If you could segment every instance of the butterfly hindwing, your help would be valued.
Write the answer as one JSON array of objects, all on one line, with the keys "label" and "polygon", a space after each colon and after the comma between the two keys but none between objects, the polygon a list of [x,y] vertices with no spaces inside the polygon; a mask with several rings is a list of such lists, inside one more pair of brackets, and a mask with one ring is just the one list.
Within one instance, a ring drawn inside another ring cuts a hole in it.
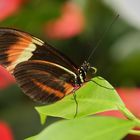
[{"label": "butterfly hindwing", "polygon": [[53,102],[61,99],[66,95],[72,92],[74,88],[72,84],[74,84],[75,74],[67,69],[61,66],[51,62],[39,60],[28,60],[30,61],[23,62],[17,65],[14,71],[14,75],[19,85],[28,96],[35,100],[43,103],[48,102]]}]

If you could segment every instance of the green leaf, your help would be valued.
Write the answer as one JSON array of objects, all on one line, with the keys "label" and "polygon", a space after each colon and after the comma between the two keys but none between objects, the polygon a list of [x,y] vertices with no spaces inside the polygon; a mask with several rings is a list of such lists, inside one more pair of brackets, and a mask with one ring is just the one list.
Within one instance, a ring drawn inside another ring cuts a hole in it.
[{"label": "green leaf", "polygon": [[[78,102],[78,113],[76,117],[81,117],[93,114],[104,111],[109,110],[116,110],[119,108],[116,106],[120,105],[121,106],[125,106],[116,92],[113,88],[107,81],[100,77],[97,77],[92,79],[94,82],[91,81],[82,86],[79,90],[76,91],[76,98]],[[42,117],[40,118],[44,118],[44,116],[51,116],[60,117],[68,119],[70,119],[74,117],[76,110],[76,104],[72,93],[71,95],[69,95],[63,99],[53,104],[48,105],[39,107],[36,107],[36,109]],[[105,87],[100,87],[103,86]],[[111,89],[106,89],[109,88]]]},{"label": "green leaf", "polygon": [[77,139],[84,140],[104,140],[102,139],[111,140],[119,140],[125,136],[128,132],[128,131],[134,127],[135,123],[132,121],[126,120],[122,120],[117,118],[107,117],[90,117],[86,118],[83,118],[70,120],[60,121],[46,128],[46,129],[36,136],[32,137],[26,140],[29,140],[71,140],[79,140]]}]

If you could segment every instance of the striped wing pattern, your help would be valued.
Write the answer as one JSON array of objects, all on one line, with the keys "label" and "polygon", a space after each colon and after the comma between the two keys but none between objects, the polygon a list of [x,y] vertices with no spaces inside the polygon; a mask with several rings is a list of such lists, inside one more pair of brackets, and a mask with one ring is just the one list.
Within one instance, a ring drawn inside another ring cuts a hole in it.
[{"label": "striped wing pattern", "polygon": [[5,28],[1,28],[3,29],[0,29],[0,64],[1,64],[11,73],[13,73],[13,71],[16,65],[21,62],[29,60],[33,55],[33,53],[32,52],[36,50],[37,46],[35,43],[40,44],[38,45],[43,45],[43,42],[35,39],[36,38],[32,38],[29,34],[23,32],[19,32],[15,30]]},{"label": "striped wing pattern", "polygon": [[17,66],[14,71],[14,74],[18,83],[25,93],[33,99],[37,101],[45,103],[46,102],[53,102],[61,99],[66,95],[72,92],[73,91],[73,87],[72,83],[74,83],[74,78],[75,78],[73,74],[68,72],[60,67],[54,63],[46,62],[48,61],[36,60],[28,60],[30,61],[23,62],[17,65]]},{"label": "striped wing pattern", "polygon": [[62,99],[65,95],[69,94],[73,91],[74,87],[77,70],[77,67],[66,57],[54,48],[35,37],[27,33],[17,30],[9,28],[0,28],[0,64],[4,66],[15,78],[18,84],[22,89],[26,95],[37,101],[44,103],[49,102],[53,102]]}]

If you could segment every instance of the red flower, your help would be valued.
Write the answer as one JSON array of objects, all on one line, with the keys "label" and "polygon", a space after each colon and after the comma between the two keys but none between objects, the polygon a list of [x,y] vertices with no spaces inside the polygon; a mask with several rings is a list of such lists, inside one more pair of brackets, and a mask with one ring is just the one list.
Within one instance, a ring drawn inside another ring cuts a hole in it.
[{"label": "red flower", "polygon": [[84,22],[85,22],[83,14],[81,8],[79,6],[72,2],[68,2],[64,4],[62,8],[62,14],[58,19],[50,21],[45,25],[45,31],[46,35],[50,38],[57,39],[64,39],[72,37],[78,34],[83,31],[84,26]]},{"label": "red flower", "polygon": [[121,98],[125,104],[128,109],[137,117],[140,118],[140,100],[139,102],[140,96],[140,88],[118,88],[117,90]]},{"label": "red flower", "polygon": [[1,66],[0,67],[0,88],[4,88],[9,85],[13,83],[14,82],[14,78]]},{"label": "red flower", "polygon": [[7,124],[3,122],[0,122],[0,140],[13,140],[13,136],[11,130]]},{"label": "red flower", "polygon": [[17,12],[21,4],[22,0],[0,0],[0,21],[4,20],[5,19],[13,14]]}]

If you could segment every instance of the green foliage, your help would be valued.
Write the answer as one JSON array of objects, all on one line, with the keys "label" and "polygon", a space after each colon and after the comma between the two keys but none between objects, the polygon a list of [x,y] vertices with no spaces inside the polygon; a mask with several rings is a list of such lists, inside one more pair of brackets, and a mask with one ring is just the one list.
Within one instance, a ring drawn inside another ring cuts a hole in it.
[{"label": "green foliage", "polygon": [[[76,117],[82,117],[100,112],[102,112],[106,110],[116,110],[118,109],[118,105],[123,106],[125,106],[124,105],[120,98],[113,87],[105,80],[103,78],[99,77],[96,77],[92,79],[94,81],[91,81],[82,86],[80,89],[75,92],[76,96],[76,99],[78,103],[78,113]],[[74,99],[73,94],[72,94],[53,104],[48,105],[40,107],[36,107],[36,109],[39,113],[42,119],[42,123],[43,122],[45,117],[43,116],[51,116],[60,117],[68,119],[73,119],[76,111],[76,104]],[[99,85],[95,84],[97,83],[101,85]]]},{"label": "green foliage", "polygon": [[111,140],[118,140],[125,136],[132,127],[134,127],[135,123],[131,121],[108,117],[89,117],[87,118],[77,119],[66,121],[60,121],[48,127],[38,135],[34,137],[27,139],[28,140],[70,140],[79,140],[77,139],[84,140],[104,140],[102,139]]},{"label": "green foliage", "polygon": [[[76,92],[77,99],[79,107],[77,117],[75,120],[62,121],[52,125],[39,134],[38,137],[34,137],[34,139],[41,137],[52,136],[56,136],[55,139],[57,138],[57,133],[61,135],[60,137],[64,135],[63,131],[72,130],[75,135],[66,135],[65,139],[78,139],[89,136],[93,134],[98,134],[104,139],[111,138],[117,140],[121,139],[134,125],[135,122],[139,127],[139,120],[128,111],[119,97],[115,90],[106,89],[92,82],[88,82]],[[126,85],[140,85],[139,66],[140,55],[139,50],[139,33],[125,22],[120,17],[113,25],[108,33],[107,33],[93,56],[91,60],[91,65],[98,67],[98,74],[101,74],[108,78],[110,82],[120,86],[123,82]],[[83,33],[77,37],[59,41],[49,40],[56,47],[63,52],[65,52],[75,63],[79,64],[88,57],[90,52],[98,43],[102,35],[111,22],[114,17],[114,13],[99,0],[89,1],[72,0],[81,6],[85,17],[85,29]],[[44,40],[48,40],[44,33],[45,24],[50,20],[58,18],[61,14],[61,7],[66,0],[53,1],[39,0],[32,0],[25,2],[16,14],[12,15],[5,20],[0,22],[0,26],[4,26],[18,28],[24,31],[26,31]],[[36,116],[35,112],[33,112],[32,105],[24,95],[21,95],[17,87],[7,89],[3,95],[3,91],[0,92],[1,98],[1,121],[8,117],[8,121],[12,124],[13,131],[15,135],[16,139],[20,139],[33,133],[37,132],[41,129]],[[76,105],[72,94],[60,101],[47,106],[37,107],[36,108],[40,115],[42,123],[45,123],[46,117],[49,116],[59,117],[67,119],[74,119]],[[117,109],[121,110],[130,121],[126,121],[113,118],[97,118],[95,117],[82,119],[87,116],[108,110],[117,110]],[[112,88],[112,87],[107,81],[94,78],[93,80],[102,86]],[[92,128],[92,132],[85,128],[86,133],[81,130],[82,125]],[[105,135],[104,131],[110,129],[111,131]],[[60,125],[64,126],[59,130],[58,126]],[[131,55],[124,55],[131,51]],[[118,46],[116,51],[114,46]],[[102,128],[98,129],[99,124]],[[95,140],[100,138],[94,137]],[[30,115],[30,119],[26,117]],[[48,118],[47,123],[50,123]],[[111,128],[116,126],[116,129]],[[132,135],[135,132],[131,131]],[[17,116],[17,110],[19,111]],[[20,124],[17,120],[21,122]],[[131,34],[131,36],[127,35]],[[120,60],[122,61],[115,61]]]},{"label": "green foliage", "polygon": [[[84,85],[79,89],[75,92],[77,101],[78,103],[78,112],[76,118],[74,118],[75,113],[76,109],[76,104],[74,99],[73,94],[70,95],[64,98],[64,99],[53,104],[48,105],[40,107],[36,107],[36,110],[39,112],[42,124],[43,123],[45,123],[46,117],[49,116],[59,117],[67,119],[71,119],[69,120],[63,120],[59,121],[48,127],[40,133],[37,135],[27,139],[25,140],[45,140],[43,139],[51,140],[55,140],[57,137],[57,140],[78,140],[76,139],[85,140],[101,140],[105,138],[107,139],[105,140],[119,140],[129,133],[138,134],[140,133],[133,130],[131,132],[131,130],[135,125],[140,126],[140,121],[127,109],[115,90],[106,80],[101,77],[95,77],[89,82]],[[124,120],[116,118],[108,117],[104,117],[98,116],[88,117],[89,115],[94,114],[105,111],[106,110],[120,110],[128,119],[129,120]]]}]

